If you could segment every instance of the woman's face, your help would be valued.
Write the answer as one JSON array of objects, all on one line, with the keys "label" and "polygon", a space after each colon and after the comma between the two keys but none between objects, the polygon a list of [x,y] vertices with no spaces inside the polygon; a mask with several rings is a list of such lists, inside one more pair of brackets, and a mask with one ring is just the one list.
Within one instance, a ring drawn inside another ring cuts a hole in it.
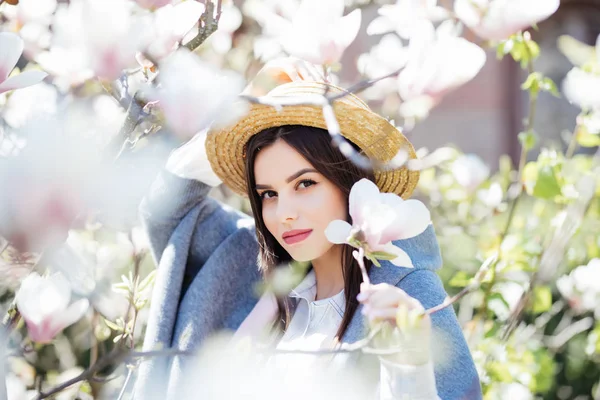
[{"label": "woman's face", "polygon": [[267,229],[290,255],[295,261],[312,261],[331,251],[335,245],[328,241],[323,232],[332,220],[338,219],[345,220],[347,212],[347,200],[342,191],[322,175],[299,153],[284,141],[280,139],[271,145],[260,150],[255,159],[254,170],[257,191],[262,203],[262,216]]}]

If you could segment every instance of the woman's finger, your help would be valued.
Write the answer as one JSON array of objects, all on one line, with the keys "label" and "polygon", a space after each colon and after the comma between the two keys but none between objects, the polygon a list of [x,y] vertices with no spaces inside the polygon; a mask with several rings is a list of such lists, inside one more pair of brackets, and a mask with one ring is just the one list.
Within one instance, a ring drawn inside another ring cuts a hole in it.
[{"label": "woman's finger", "polygon": [[397,287],[385,284],[385,286],[381,286],[375,287],[369,296],[368,302],[371,307],[376,308],[382,308],[386,306],[393,306],[405,301],[405,299],[409,297],[406,293]]},{"label": "woman's finger", "polygon": [[363,314],[371,321],[375,319],[394,320],[395,322],[397,311],[395,307],[388,308],[374,309],[367,307],[366,306],[363,310]]}]

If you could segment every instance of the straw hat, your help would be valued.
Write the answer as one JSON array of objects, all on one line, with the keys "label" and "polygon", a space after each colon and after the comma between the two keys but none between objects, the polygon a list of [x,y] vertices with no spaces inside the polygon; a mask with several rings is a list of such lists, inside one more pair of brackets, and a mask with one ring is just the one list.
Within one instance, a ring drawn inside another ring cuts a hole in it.
[{"label": "straw hat", "polygon": [[[264,129],[287,125],[302,125],[327,129],[321,108],[309,105],[285,106],[279,110],[269,105],[252,104],[248,113],[234,124],[226,128],[213,130],[208,133],[206,141],[207,155],[212,168],[222,181],[238,194],[247,196],[245,177],[245,156],[246,144],[251,137]],[[391,160],[403,146],[411,159],[417,158],[413,146],[402,133],[385,119],[372,111],[361,99],[350,93],[334,102],[334,109],[342,135],[362,149],[365,155],[372,159],[384,162]],[[376,183],[381,192],[395,193],[406,199],[411,195],[419,179],[419,171],[410,171],[405,167],[393,170],[381,171],[375,170]],[[296,81],[278,86],[267,94],[266,98],[279,98],[283,97],[322,94],[328,89],[330,96],[345,92],[345,90],[327,83],[311,81]]]}]

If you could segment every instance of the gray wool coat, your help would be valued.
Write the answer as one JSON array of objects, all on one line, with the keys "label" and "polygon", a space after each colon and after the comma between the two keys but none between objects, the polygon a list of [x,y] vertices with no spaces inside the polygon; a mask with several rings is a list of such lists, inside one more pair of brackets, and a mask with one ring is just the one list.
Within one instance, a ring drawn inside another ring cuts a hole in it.
[{"label": "gray wool coat", "polygon": [[[258,301],[252,288],[262,278],[257,267],[258,247],[253,219],[207,196],[211,187],[199,181],[184,179],[162,170],[140,205],[140,215],[150,240],[152,253],[158,268],[143,349],[172,348],[191,350],[198,348],[209,335],[223,329],[236,330]],[[432,315],[435,343],[432,343],[436,384],[439,397],[444,400],[482,398],[480,382],[470,353],[452,306]],[[415,269],[397,267],[385,260],[380,268],[373,267],[369,273],[371,281],[376,284],[385,282],[399,287],[418,300],[427,308],[440,304],[447,295],[435,271],[441,267],[442,261],[434,230],[431,225],[415,238],[393,242],[409,254],[414,263]],[[187,380],[184,357],[155,357],[141,363],[136,373],[134,396],[136,400],[176,398],[178,389]],[[351,344],[365,337],[367,332],[359,307],[341,341]]]}]

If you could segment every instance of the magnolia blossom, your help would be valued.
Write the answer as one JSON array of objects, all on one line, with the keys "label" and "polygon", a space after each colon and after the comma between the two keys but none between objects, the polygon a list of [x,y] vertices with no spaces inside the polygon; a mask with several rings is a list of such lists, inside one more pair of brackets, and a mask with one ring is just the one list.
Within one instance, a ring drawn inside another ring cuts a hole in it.
[{"label": "magnolia blossom", "polygon": [[144,8],[152,10],[161,8],[172,3],[173,0],[135,0],[136,3],[140,6]]},{"label": "magnolia blossom", "polygon": [[407,65],[398,77],[398,91],[403,100],[409,104],[404,104],[400,110],[405,117],[424,118],[431,108],[440,100],[443,95],[455,88],[464,84],[476,76],[485,63],[486,59],[485,51],[477,45],[457,36],[453,26],[450,22],[441,24],[436,30],[431,22],[422,20],[416,29],[415,33],[409,44]]},{"label": "magnolia blossom", "polygon": [[361,10],[357,9],[343,17],[344,7],[344,0],[329,0],[325,2],[318,0],[303,0],[297,12],[280,40],[283,47],[289,54],[306,60],[315,64],[331,64],[339,61],[344,51],[356,38],[361,22]]},{"label": "magnolia blossom", "polygon": [[54,274],[48,277],[42,277],[34,272],[24,280],[16,296],[17,307],[26,323],[30,337],[34,342],[49,343],[60,331],[79,320],[84,314],[88,308],[89,304],[87,299],[81,299],[71,304],[71,289],[66,279],[60,274]]},{"label": "magnolia blossom", "polygon": [[57,0],[21,0],[16,6],[6,7],[2,10],[4,16],[9,20],[8,29],[18,33],[24,41],[24,53],[28,58],[32,58],[38,53],[50,45],[51,35],[49,28],[53,14],[57,6]]},{"label": "magnolia blossom", "polygon": [[192,31],[193,26],[197,23],[205,9],[204,5],[196,1],[187,1],[174,5],[167,5],[159,9],[154,12],[153,27],[153,37],[146,50],[155,60],[161,60],[170,54],[176,49],[177,43],[183,39],[185,35]]},{"label": "magnolia blossom", "polygon": [[144,49],[152,39],[152,16],[147,14],[133,14],[131,9],[132,3],[120,0],[74,0],[67,4],[59,4],[52,23],[53,41],[49,51],[41,53],[36,59],[42,67],[54,75],[61,77],[71,85],[77,85],[94,75],[106,80],[113,80],[119,77],[124,69],[134,67],[136,63],[136,52]]},{"label": "magnolia blossom", "polygon": [[583,43],[579,43],[580,46],[588,47],[593,55],[592,59],[586,60],[585,65],[575,67],[568,73],[563,82],[563,90],[568,100],[572,103],[583,109],[596,109],[600,110],[600,35],[596,39],[595,52],[593,47],[584,45]]},{"label": "magnolia blossom", "polygon": [[600,303],[600,258],[594,258],[587,265],[583,265],[576,268],[569,274],[561,277],[556,282],[558,290],[568,301],[571,307],[577,312],[593,311],[597,309]]},{"label": "magnolia blossom", "polygon": [[10,73],[16,65],[23,51],[24,44],[22,39],[14,33],[2,32],[0,35],[0,93],[33,85],[42,81],[48,75],[40,71],[26,71],[14,76],[9,77]]},{"label": "magnolia blossom", "polygon": [[267,61],[284,55],[278,38],[285,30],[289,25],[289,21],[293,18],[300,4],[300,0],[248,0],[243,3],[243,14],[257,21],[262,26],[262,35],[255,38],[253,47],[255,56],[262,61]]},{"label": "magnolia blossom", "polygon": [[376,35],[391,32],[395,32],[401,37],[407,39],[411,37],[418,25],[423,20],[427,20],[435,22],[448,18],[449,14],[444,8],[437,5],[437,0],[397,0],[395,4],[391,5],[382,5],[378,10],[379,16],[374,19],[369,25],[367,29],[367,34],[372,35]]},{"label": "magnolia blossom", "polygon": [[451,168],[452,173],[458,183],[465,188],[468,192],[472,192],[489,177],[490,171],[487,165],[475,154],[467,154],[460,157],[453,162]]},{"label": "magnolia blossom", "polygon": [[217,124],[226,124],[241,116],[247,106],[234,105],[236,99],[243,89],[244,84],[243,80],[239,75],[232,72],[219,71],[211,65],[205,63],[194,54],[182,48],[167,58],[160,66],[162,90],[156,94],[166,118],[168,124],[177,135],[189,138],[213,122]]},{"label": "magnolia blossom", "polygon": [[[358,59],[357,64],[359,71],[371,79],[385,76],[404,67],[408,60],[408,52],[407,47],[403,45],[400,39],[396,34],[387,34],[381,38],[380,42],[371,48],[369,53],[361,54]],[[396,91],[395,85],[393,83],[393,78],[389,78],[379,81],[362,93],[370,99],[381,99],[381,97]]]},{"label": "magnolia blossom", "polygon": [[287,10],[286,18],[253,1],[251,13],[262,25],[265,38],[257,44],[261,48],[260,53],[268,53],[272,56],[279,54],[282,48],[289,55],[304,59],[315,64],[331,64],[339,61],[344,50],[350,45],[357,35],[361,22],[361,11],[358,9],[343,17],[344,7],[344,0],[329,0],[325,2],[318,0],[302,0],[298,7],[286,1]]},{"label": "magnolia blossom", "polygon": [[232,2],[224,4],[223,5],[222,13],[220,17],[217,31],[212,34],[209,38],[209,41],[212,47],[217,53],[224,54],[228,52],[232,47],[232,34],[241,26],[243,18],[241,11]]},{"label": "magnolia blossom", "polygon": [[456,0],[454,4],[454,10],[459,19],[479,36],[489,40],[503,40],[513,34],[547,18],[557,10],[560,4],[560,0]]},{"label": "magnolia blossom", "polygon": [[352,219],[352,225],[342,220],[331,221],[324,233],[330,242],[338,244],[345,243],[355,245],[356,240],[360,241],[360,245],[364,248],[367,256],[376,252],[384,252],[396,256],[391,261],[394,265],[412,268],[413,264],[408,254],[391,242],[395,240],[406,239],[422,234],[431,222],[430,212],[422,202],[413,199],[405,200],[395,194],[389,193],[380,193],[378,187],[371,181],[367,179],[362,179],[353,185],[349,198],[349,213]]}]

